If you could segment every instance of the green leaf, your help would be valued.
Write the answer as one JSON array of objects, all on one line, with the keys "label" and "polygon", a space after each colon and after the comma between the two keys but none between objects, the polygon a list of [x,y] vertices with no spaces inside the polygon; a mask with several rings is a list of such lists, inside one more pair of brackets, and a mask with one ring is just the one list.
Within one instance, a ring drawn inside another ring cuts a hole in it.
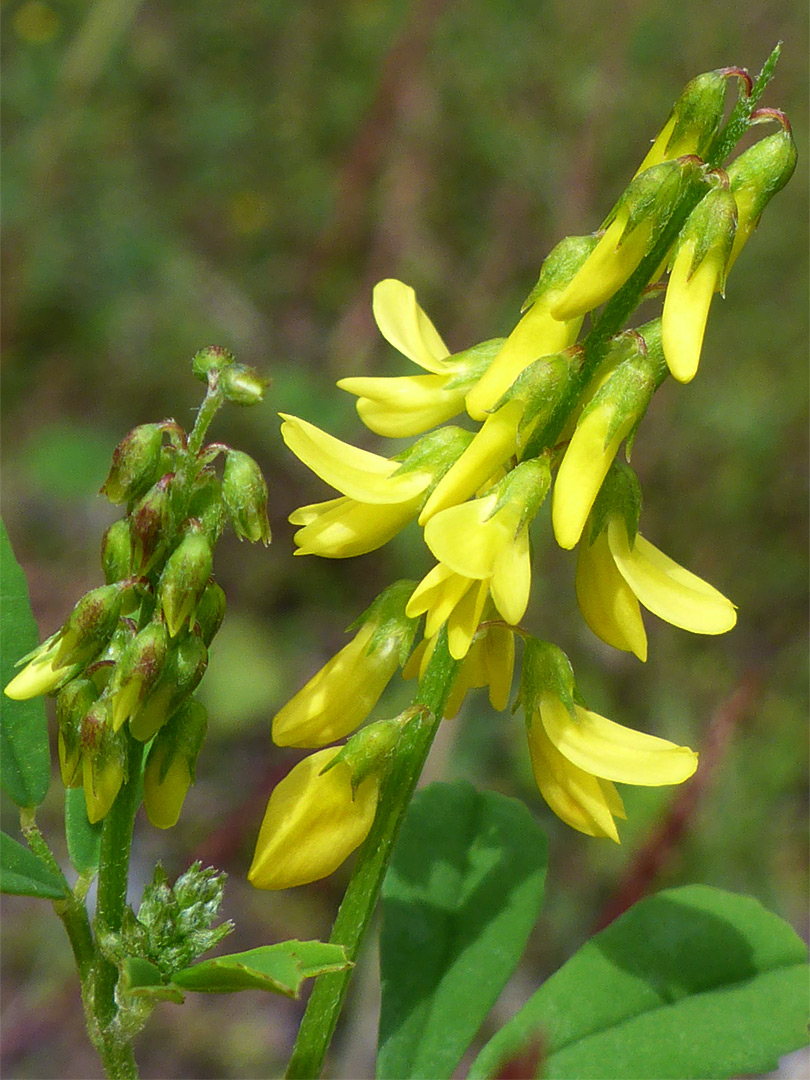
[{"label": "green leaf", "polygon": [[68,853],[72,864],[79,874],[94,875],[98,869],[100,856],[101,834],[103,822],[92,824],[88,820],[83,787],[65,789],[65,822]]},{"label": "green leaf", "polygon": [[542,1077],[611,1080],[681,1078],[719,1078],[775,1070],[780,1056],[807,1044],[807,948],[791,927],[752,898],[698,885],[668,890],[640,902],[586,944],[536,992],[519,1013],[483,1048],[468,1075],[471,1080],[499,1076],[506,1063],[532,1046],[543,1050]]},{"label": "green leaf", "polygon": [[153,1005],[162,1000],[167,1000],[179,1004],[183,1003],[184,996],[181,990],[170,983],[166,983],[159,968],[143,957],[125,957],[121,966],[122,991],[139,998],[145,999]]},{"label": "green leaf", "polygon": [[378,1078],[450,1077],[517,964],[541,907],[547,860],[547,839],[523,804],[495,793],[481,793],[465,782],[431,785],[416,795],[402,829],[383,888],[381,943],[382,998],[377,1069]]},{"label": "green leaf", "polygon": [[173,983],[185,990],[221,993],[252,989],[264,990],[296,998],[303,980],[325,973],[343,970],[350,965],[342,946],[313,941],[305,942],[291,940],[238,953],[217,957],[183,969],[171,975]]},{"label": "green leaf", "polygon": [[45,706],[42,697],[24,701],[12,701],[1,692],[14,675],[16,661],[39,644],[39,632],[31,611],[27,584],[24,573],[15,558],[4,524],[0,520],[0,634],[3,644],[0,667],[0,785],[18,806],[32,808],[43,802],[50,781],[51,769]]},{"label": "green leaf", "polygon": [[49,899],[63,899],[70,894],[67,883],[27,848],[3,831],[0,835],[0,892],[19,895],[25,895]]}]

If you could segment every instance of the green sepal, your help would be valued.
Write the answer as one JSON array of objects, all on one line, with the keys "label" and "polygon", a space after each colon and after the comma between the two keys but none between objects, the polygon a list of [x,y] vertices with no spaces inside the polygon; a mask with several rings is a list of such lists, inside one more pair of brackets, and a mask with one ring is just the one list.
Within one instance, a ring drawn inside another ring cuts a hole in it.
[{"label": "green sepal", "polygon": [[347,631],[357,630],[370,621],[375,621],[376,625],[365,654],[369,655],[379,648],[389,648],[392,638],[397,639],[400,658],[400,664],[404,665],[410,653],[420,619],[410,619],[405,613],[405,608],[410,597],[416,587],[417,582],[403,578],[389,586],[373,600],[371,604],[348,626]]},{"label": "green sepal", "polygon": [[550,452],[545,452],[537,457],[519,463],[493,488],[488,491],[486,495],[497,494],[496,501],[487,519],[491,518],[508,503],[520,503],[522,508],[518,529],[535,517],[547,494],[551,484]]},{"label": "green sepal", "polygon": [[624,519],[630,546],[634,543],[637,532],[642,503],[642,490],[638,478],[633,469],[619,462],[614,462],[605,479],[593,505],[588,533],[588,544],[593,543],[606,526],[610,518],[617,515]]},{"label": "green sepal", "polygon": [[418,439],[415,443],[392,459],[401,463],[398,469],[391,474],[392,478],[413,472],[422,470],[434,473],[435,483],[441,474],[451,467],[471,442],[473,437],[472,433],[453,425],[444,425]]},{"label": "green sepal", "polygon": [[446,391],[464,388],[475,383],[490,365],[507,338],[499,337],[480,342],[447,358],[442,363],[450,370],[458,366],[459,373],[449,380],[444,387]]},{"label": "green sepal", "polygon": [[562,291],[573,278],[597,245],[599,239],[597,235],[590,234],[586,236],[571,236],[563,238],[552,250],[543,262],[538,280],[519,310],[522,314],[538,301],[552,292]]},{"label": "green sepal", "polygon": [[323,974],[341,971],[351,967],[343,946],[312,941],[305,942],[291,940],[238,953],[217,957],[177,971],[172,975],[172,983],[184,990],[211,993],[225,993],[257,989],[279,994],[291,998],[298,998],[303,981]]},{"label": "green sepal", "polygon": [[760,140],[733,160],[726,168],[732,193],[744,190],[752,194],[751,220],[756,221],[771,198],[787,184],[794,172],[797,160],[796,147],[789,127]]},{"label": "green sepal", "polygon": [[64,878],[56,873],[31,851],[3,831],[0,835],[0,892],[9,894],[30,896],[46,899],[57,900],[64,899],[70,895],[70,890]]},{"label": "green sepal", "polygon": [[722,120],[726,93],[727,69],[717,69],[698,75],[688,82],[674,105],[665,127],[674,120],[665,150],[677,145],[684,137],[697,129],[700,133],[694,152],[702,157],[719,129]]},{"label": "green sepal", "polygon": [[539,710],[540,697],[546,694],[551,694],[562,702],[572,717],[576,717],[574,703],[581,701],[576,688],[572,665],[564,651],[552,643],[529,636],[524,645],[520,687],[515,706],[521,705],[528,727]]}]

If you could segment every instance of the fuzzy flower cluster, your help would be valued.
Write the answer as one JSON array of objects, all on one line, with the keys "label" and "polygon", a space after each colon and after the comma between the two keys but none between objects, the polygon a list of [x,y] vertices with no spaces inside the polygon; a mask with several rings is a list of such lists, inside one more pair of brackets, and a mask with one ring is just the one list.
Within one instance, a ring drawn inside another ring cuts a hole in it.
[{"label": "fuzzy flower cluster", "polygon": [[[615,460],[623,442],[629,445],[656,389],[668,375],[686,384],[697,372],[709,307],[770,197],[788,181],[796,161],[788,120],[773,109],[752,113],[751,122],[776,121],[779,128],[719,169],[703,162],[721,127],[728,78],[736,75],[743,96],[751,82],[740,68],[706,73],[689,83],[628,187],[595,234],[563,239],[547,258],[511,334],[452,353],[406,283],[387,278],[373,289],[373,314],[382,337],[421,371],[396,377],[347,376],[337,386],[356,397],[359,417],[378,436],[415,441],[388,457],[342,442],[303,418],[282,413],[281,433],[288,448],[337,494],[294,511],[296,554],[340,559],[371,553],[415,520],[434,563],[420,582],[397,582],[359,619],[355,637],[282,708],[272,724],[276,744],[318,749],[293,769],[271,796],[249,877],[257,887],[280,888],[313,880],[337,866],[369,833],[389,746],[375,770],[363,753],[362,784],[353,771],[352,738],[345,747],[328,746],[364,723],[394,673],[424,674],[441,632],[459,667],[445,716],[455,713],[468,689],[486,686],[497,710],[509,704],[517,636],[524,639],[520,695],[534,772],[541,793],[556,814],[580,832],[619,840],[615,820],[624,814],[615,783],[657,785],[681,783],[696,769],[696,754],[660,738],[627,729],[587,709],[576,689],[569,662],[555,646],[530,638],[520,626],[531,592],[530,527],[548,501],[554,535],[561,548],[579,550],[575,592],[585,622],[605,643],[646,660],[647,640],[640,608],[694,634],[721,634],[735,626],[736,608],[718,590],[669,558],[639,532],[640,487],[632,471]],[[578,342],[584,318],[609,301],[643,265],[651,292],[664,292],[661,316],[594,347]],[[667,286],[656,284],[668,268]]]},{"label": "fuzzy flower cluster", "polygon": [[[213,578],[213,550],[227,521],[240,539],[270,543],[266,484],[259,467],[249,455],[218,443],[200,447],[173,419],[134,428],[114,450],[112,466],[101,491],[112,503],[126,506],[126,514],[109,527],[102,540],[101,561],[106,582],[80,599],[61,628],[17,664],[22,669],[4,689],[10,699],[23,700],[44,694],[56,694],[59,763],[65,787],[83,787],[90,823],[105,818],[125,780],[145,755],[128,753],[132,738],[146,748],[143,770],[143,801],[152,824],[163,829],[175,825],[195,772],[196,762],[207,727],[206,709],[193,695],[207,667],[209,646],[223,621],[226,596]],[[253,369],[237,364],[227,350],[212,346],[195,355],[192,371],[210,387],[200,414],[226,400],[245,405],[261,401],[266,385]],[[220,477],[215,470],[215,460],[225,457]]]}]

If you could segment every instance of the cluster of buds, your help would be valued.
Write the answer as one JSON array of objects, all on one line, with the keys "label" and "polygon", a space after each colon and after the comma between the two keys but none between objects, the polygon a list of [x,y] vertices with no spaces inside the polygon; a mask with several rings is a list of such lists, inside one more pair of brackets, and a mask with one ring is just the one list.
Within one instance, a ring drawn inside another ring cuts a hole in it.
[{"label": "cluster of buds", "polygon": [[[359,727],[400,665],[405,676],[425,673],[442,628],[459,667],[445,715],[456,712],[467,690],[488,685],[492,704],[501,710],[508,704],[515,660],[515,634],[529,638],[521,626],[531,591],[530,527],[549,493],[554,537],[563,549],[579,548],[576,593],[585,622],[606,643],[646,660],[647,642],[640,607],[694,634],[721,634],[736,624],[735,606],[717,590],[664,555],[638,532],[641,491],[634,473],[614,461],[623,442],[628,450],[654,393],[669,375],[686,384],[697,372],[709,306],[770,199],[792,176],[796,154],[787,118],[777,110],[748,108],[749,125],[774,121],[778,129],[726,164],[717,160],[728,80],[736,76],[743,108],[753,84],[745,71],[731,67],[703,74],[688,84],[629,185],[594,235],[563,239],[550,254],[511,334],[451,354],[410,287],[394,279],[382,280],[373,291],[373,314],[383,338],[425,372],[393,378],[349,377],[337,385],[357,397],[358,416],[374,433],[393,438],[420,436],[410,447],[388,458],[342,442],[303,419],[283,414],[282,435],[290,451],[339,494],[292,513],[298,555],[346,558],[373,551],[416,519],[435,564],[415,587],[399,583],[397,619],[369,616],[353,640],[283,708],[274,721],[274,739],[282,745],[318,748],[273,794],[255,856],[253,883],[272,889],[283,885],[263,869],[286,847],[276,814],[282,802],[294,820],[302,813],[333,854],[344,857],[368,831],[368,803],[377,798],[368,787],[362,807],[352,800],[348,779],[338,800],[332,760],[342,760],[339,749],[320,749]],[[523,656],[521,696],[534,770],[541,793],[554,811],[577,830],[618,840],[614,818],[624,813],[614,783],[679,784],[695,770],[693,751],[622,727],[585,709],[576,692],[569,662],[553,645],[529,639]],[[616,307],[664,292],[661,315],[643,325],[598,333],[613,297],[629,283]],[[590,313],[598,332],[578,341],[584,319]],[[406,661],[404,645],[422,626],[422,639]],[[316,822],[311,810],[328,786],[323,817]],[[478,426],[447,424],[463,414]],[[324,867],[313,858],[311,879]]]},{"label": "cluster of buds", "polygon": [[[202,350],[193,360],[193,372],[209,387],[194,429],[189,435],[173,419],[135,427],[115,449],[110,471],[100,491],[113,503],[125,506],[125,515],[110,526],[102,539],[101,562],[106,582],[80,599],[60,629],[17,664],[23,668],[4,689],[9,698],[21,700],[44,694],[56,694],[59,763],[65,786],[83,786],[89,821],[104,819],[134,763],[144,761],[143,799],[148,816],[161,829],[175,824],[190,785],[207,724],[206,709],[193,695],[207,667],[209,647],[223,620],[226,597],[212,575],[214,549],[227,521],[240,539],[270,543],[266,485],[258,464],[246,454],[219,443],[202,445],[206,427],[223,400],[249,405],[262,399],[267,383],[252,369],[236,363],[229,351],[214,347]],[[145,755],[127,753],[133,739],[148,748]],[[217,458],[225,458],[220,478],[216,469]]]}]

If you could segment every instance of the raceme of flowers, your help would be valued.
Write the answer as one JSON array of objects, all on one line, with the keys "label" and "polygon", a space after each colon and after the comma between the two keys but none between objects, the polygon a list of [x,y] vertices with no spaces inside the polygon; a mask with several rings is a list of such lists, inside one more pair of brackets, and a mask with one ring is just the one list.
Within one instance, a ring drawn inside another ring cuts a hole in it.
[{"label": "raceme of flowers", "polygon": [[[337,386],[356,396],[359,417],[373,433],[390,438],[417,437],[408,448],[386,457],[342,442],[301,418],[283,414],[282,438],[295,455],[338,494],[292,513],[298,555],[344,558],[373,551],[415,520],[434,563],[420,582],[398,582],[356,622],[354,638],[281,709],[272,727],[280,745],[320,748],[360,727],[399,667],[406,678],[425,675],[442,632],[458,669],[444,716],[455,716],[467,690],[486,686],[495,709],[507,707],[515,663],[515,637],[524,638],[520,696],[536,784],[552,810],[578,831],[619,841],[615,819],[625,816],[616,784],[680,784],[695,771],[694,751],[622,726],[584,707],[567,658],[553,644],[533,638],[520,626],[529,602],[532,572],[529,532],[549,493],[553,534],[561,548],[578,550],[576,594],[585,623],[607,644],[646,660],[647,639],[640,608],[692,633],[715,635],[733,628],[737,610],[718,590],[665,555],[638,531],[642,492],[634,473],[616,460],[622,443],[630,443],[655,391],[669,375],[686,384],[696,375],[709,308],[769,198],[788,181],[796,160],[790,128],[782,113],[762,109],[751,121],[775,120],[780,128],[742,153],[725,169],[705,167],[703,158],[721,126],[728,77],[739,76],[742,95],[750,87],[740,69],[721,69],[690,82],[635,176],[595,235],[565,238],[551,252],[512,332],[452,354],[406,283],[386,278],[373,290],[373,314],[382,336],[424,373],[340,379]],[[336,750],[320,750],[295,768],[271,798],[251,873],[257,886],[274,889],[316,878],[360,844],[370,828],[379,787],[371,787],[369,775],[385,776],[385,759],[375,766],[364,752],[362,798],[331,764]],[[651,285],[669,271],[660,317],[612,338],[593,366],[578,339],[585,316],[610,300],[654,249],[685,190],[697,191],[692,209],[649,275]],[[338,760],[351,770],[354,740],[375,729],[372,723],[350,738]],[[295,852],[281,837],[296,834]]]}]

